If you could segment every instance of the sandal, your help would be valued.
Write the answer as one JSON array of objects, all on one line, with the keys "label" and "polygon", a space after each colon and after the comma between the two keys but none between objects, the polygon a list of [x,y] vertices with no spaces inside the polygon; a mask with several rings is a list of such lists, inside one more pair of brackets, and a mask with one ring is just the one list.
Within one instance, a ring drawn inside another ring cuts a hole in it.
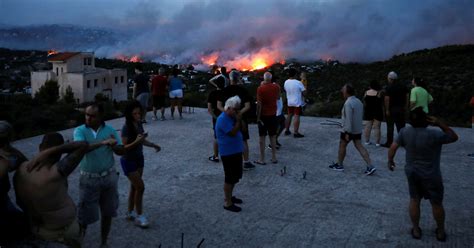
[{"label": "sandal", "polygon": [[446,233],[443,234],[445,235],[439,235],[439,230],[437,227],[435,231],[436,239],[441,242],[446,242]]},{"label": "sandal", "polygon": [[208,158],[209,160],[210,161],[218,163],[219,162],[219,158],[214,156],[211,156]]},{"label": "sandal", "polygon": [[419,229],[419,233],[418,237],[415,233],[415,228],[412,228],[411,231],[412,238],[415,239],[420,240],[422,236],[422,232],[421,228],[417,228]]},{"label": "sandal", "polygon": [[265,162],[261,162],[257,160],[253,162],[260,165],[266,165],[266,163]]}]

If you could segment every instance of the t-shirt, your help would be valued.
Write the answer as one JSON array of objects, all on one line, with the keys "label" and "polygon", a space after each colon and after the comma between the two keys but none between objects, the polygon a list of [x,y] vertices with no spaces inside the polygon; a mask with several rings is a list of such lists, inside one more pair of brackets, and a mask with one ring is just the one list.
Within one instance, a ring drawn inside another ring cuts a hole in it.
[{"label": "t-shirt", "polygon": [[303,105],[302,94],[302,92],[306,90],[305,89],[304,85],[298,80],[294,79],[289,79],[285,81],[284,86],[287,96],[287,105],[291,107],[299,107]]},{"label": "t-shirt", "polygon": [[180,90],[184,87],[181,86],[183,86],[183,82],[181,78],[177,77],[171,77],[170,80],[170,86],[169,91]]},{"label": "t-shirt", "polygon": [[453,141],[451,137],[440,130],[429,128],[415,128],[409,125],[405,126],[407,127],[401,129],[395,142],[406,149],[406,161],[405,172],[414,172],[423,178],[430,178],[432,177],[441,176],[440,165],[440,159],[442,144]]},{"label": "t-shirt", "polygon": [[213,109],[214,114],[216,117],[217,118],[221,113],[221,112],[217,107],[217,102],[220,97],[222,93],[222,91],[220,90],[215,90],[211,92],[210,93],[208,96],[207,102],[210,103]]},{"label": "t-shirt", "polygon": [[[80,169],[85,172],[92,173],[100,173],[105,171],[109,169],[114,166],[114,160],[113,151],[110,146],[101,146],[96,149],[85,154],[83,158],[80,163]],[[113,135],[116,140],[118,145],[122,145],[121,140],[114,128],[104,123],[96,132],[91,128],[84,124],[74,129],[74,141],[85,141],[91,144],[96,144],[108,139]]]},{"label": "t-shirt", "polygon": [[[250,97],[247,90],[244,88],[238,85],[230,85],[223,89],[222,91],[221,97],[217,100],[222,102],[223,106],[225,106],[225,101],[231,97],[235,96],[236,94],[241,100],[240,109],[244,108],[246,102],[250,102]],[[247,113],[242,117],[245,118],[247,114]]]},{"label": "t-shirt", "polygon": [[406,86],[398,82],[395,82],[390,84],[386,87],[385,96],[389,96],[390,97],[389,104],[390,110],[401,110],[405,109],[406,105],[406,100],[407,102],[406,96],[409,92]]},{"label": "t-shirt", "polygon": [[[126,124],[123,125],[121,132],[121,136],[123,137],[127,137],[127,143],[131,143],[136,139],[138,134],[143,134],[144,132],[143,125],[139,122],[138,125],[136,129],[137,134],[132,134]],[[122,157],[128,160],[135,160],[139,158],[143,157],[143,144],[138,145],[132,149],[127,151]]]},{"label": "t-shirt", "polygon": [[418,107],[422,107],[424,112],[427,113],[429,112],[428,105],[433,101],[433,97],[422,87],[417,86],[412,89],[410,93],[410,102],[414,102],[415,106],[410,110],[412,110]]},{"label": "t-shirt", "polygon": [[342,131],[347,132],[353,134],[361,134],[363,127],[363,104],[359,99],[354,96],[351,96],[346,99],[343,108],[341,112],[342,116]]},{"label": "t-shirt", "polygon": [[257,88],[257,101],[261,103],[261,115],[264,116],[274,116],[276,112],[277,108],[277,101],[279,97],[280,92],[280,88],[279,85],[272,83],[264,83]]},{"label": "t-shirt", "polygon": [[141,94],[142,93],[149,93],[150,91],[148,83],[149,81],[149,77],[146,75],[142,73],[141,73],[137,75],[136,76],[134,80],[134,81],[136,85],[136,95],[135,97]]},{"label": "t-shirt", "polygon": [[221,113],[217,119],[215,129],[217,140],[219,152],[221,156],[226,156],[243,152],[243,140],[241,132],[239,130],[235,136],[230,136],[229,133],[233,128],[235,124],[235,119],[229,116],[225,113]]},{"label": "t-shirt", "polygon": [[152,94],[152,95],[159,96],[166,96],[167,94],[167,89],[166,89],[168,84],[167,79],[167,77],[160,75],[156,75],[152,80],[151,88]]}]

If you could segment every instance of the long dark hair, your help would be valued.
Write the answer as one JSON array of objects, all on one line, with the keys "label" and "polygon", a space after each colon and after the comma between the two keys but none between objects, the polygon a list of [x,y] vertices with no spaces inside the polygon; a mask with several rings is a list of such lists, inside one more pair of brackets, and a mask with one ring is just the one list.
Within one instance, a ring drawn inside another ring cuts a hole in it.
[{"label": "long dark hair", "polygon": [[134,100],[128,103],[125,109],[125,118],[129,136],[128,138],[134,140],[138,134],[138,131],[135,125],[135,120],[133,116],[133,110],[137,108],[139,108],[141,113],[143,109],[143,108],[139,102]]}]

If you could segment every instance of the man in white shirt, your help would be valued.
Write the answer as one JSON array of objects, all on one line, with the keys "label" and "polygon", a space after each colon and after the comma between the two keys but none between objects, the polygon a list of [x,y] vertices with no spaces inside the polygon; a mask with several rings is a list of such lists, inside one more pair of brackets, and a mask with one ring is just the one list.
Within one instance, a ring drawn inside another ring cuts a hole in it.
[{"label": "man in white shirt", "polygon": [[295,117],[293,125],[294,129],[293,128],[295,138],[301,138],[305,136],[299,133],[300,116],[302,112],[303,99],[301,98],[306,94],[306,90],[304,86],[300,81],[296,79],[297,73],[295,69],[291,68],[288,72],[289,79],[285,81],[284,86],[287,95],[288,117],[286,122],[286,126],[285,135],[291,134],[290,130],[289,130],[293,116]]}]

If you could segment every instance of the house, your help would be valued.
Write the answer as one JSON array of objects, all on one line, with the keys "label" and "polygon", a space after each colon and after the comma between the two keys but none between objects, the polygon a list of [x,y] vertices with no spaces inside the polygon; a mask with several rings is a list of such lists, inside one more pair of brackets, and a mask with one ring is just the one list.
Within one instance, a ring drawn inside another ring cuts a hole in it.
[{"label": "house", "polygon": [[51,55],[47,61],[53,65],[52,71],[35,71],[31,72],[31,89],[33,96],[46,81],[51,80],[57,81],[59,85],[59,92],[61,99],[65,94],[67,88],[70,86],[78,103],[94,101],[96,95],[100,93],[112,100],[121,101],[127,100],[127,73],[126,69],[113,69],[111,70],[95,67],[95,60],[94,53],[90,52],[64,52]]}]

